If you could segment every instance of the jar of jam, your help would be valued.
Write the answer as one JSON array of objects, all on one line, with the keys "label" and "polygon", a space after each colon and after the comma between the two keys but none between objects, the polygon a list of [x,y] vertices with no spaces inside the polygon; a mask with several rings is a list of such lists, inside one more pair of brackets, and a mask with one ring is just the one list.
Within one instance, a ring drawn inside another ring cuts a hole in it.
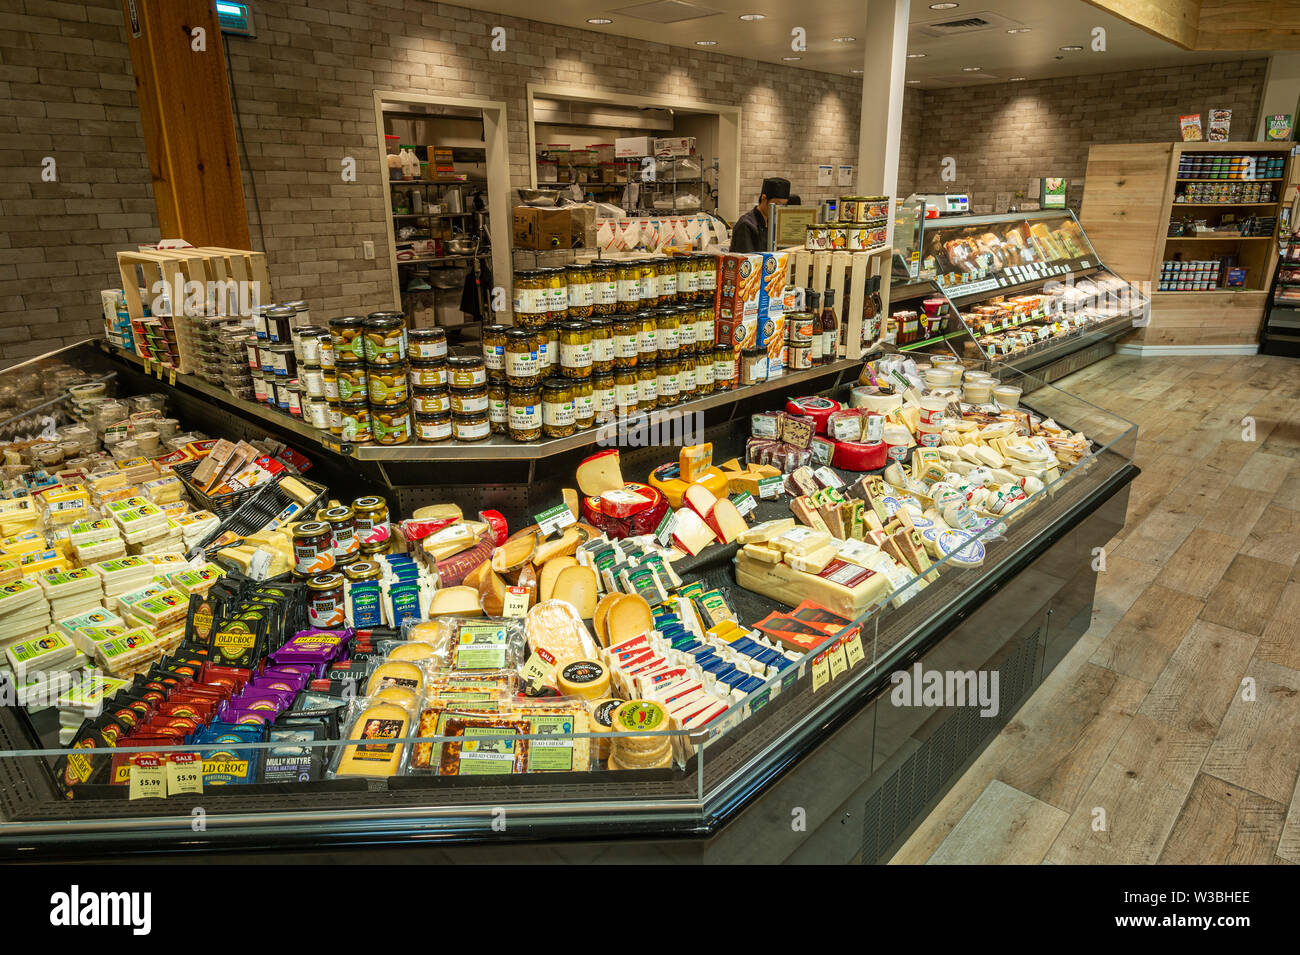
[{"label": "jar of jam", "polygon": [[715,310],[712,301],[705,304],[697,304],[695,313],[696,331],[696,351],[711,352],[716,342],[716,331]]},{"label": "jar of jam", "polygon": [[337,355],[335,351],[330,333],[326,331],[319,336],[319,360],[320,366],[324,369],[331,369],[335,367],[337,359]]},{"label": "jar of jam", "polygon": [[595,425],[596,409],[593,384],[590,378],[573,380],[573,396],[576,429],[580,431],[588,429]]},{"label": "jar of jam", "polygon": [[595,317],[590,322],[592,337],[593,359],[592,369],[594,374],[612,372],[614,355],[613,328],[613,322],[608,318]]},{"label": "jar of jam", "polygon": [[288,410],[291,416],[302,419],[303,415],[302,403],[304,395],[304,390],[301,384],[297,380],[293,380],[287,383],[286,390],[288,394]]},{"label": "jar of jam", "polygon": [[677,301],[677,266],[674,258],[668,257],[655,262],[656,274],[656,283],[658,303],[661,307],[673,304]]},{"label": "jar of jam", "polygon": [[291,339],[293,323],[296,313],[293,308],[286,306],[274,306],[265,310],[264,315],[268,340],[274,343],[289,343]]},{"label": "jar of jam", "polygon": [[343,628],[345,621],[344,590],[344,578],[341,573],[334,572],[309,578],[307,585],[307,616],[309,624],[314,628],[325,629],[334,629]]},{"label": "jar of jam", "polygon": [[482,357],[472,356],[454,356],[447,360],[448,379],[450,387],[454,390],[476,388],[487,384],[487,376],[485,363]]},{"label": "jar of jam", "polygon": [[568,437],[576,431],[576,415],[574,405],[574,381],[563,378],[548,378],[542,384],[542,423],[544,435],[549,438]]},{"label": "jar of jam", "polygon": [[372,406],[385,404],[402,403],[409,401],[409,380],[410,370],[406,361],[384,365],[371,366],[368,370],[368,399]]},{"label": "jar of jam", "polygon": [[639,325],[638,332],[638,363],[653,363],[657,360],[658,336],[658,327],[654,311],[647,310],[636,313]]},{"label": "jar of jam", "polygon": [[335,370],[337,375],[337,389],[339,401],[344,404],[351,402],[364,401],[368,400],[367,369],[363,363],[350,360],[337,363]]},{"label": "jar of jam", "polygon": [[616,265],[617,287],[617,312],[631,315],[639,310],[641,302],[641,289],[640,266],[636,260],[623,260]]},{"label": "jar of jam", "polygon": [[590,376],[594,361],[593,332],[589,323],[579,320],[563,322],[559,328],[559,365],[561,376],[569,378],[582,379]]},{"label": "jar of jam", "polygon": [[618,311],[618,289],[617,272],[614,265],[606,261],[598,261],[590,263],[589,268],[592,291],[593,315],[611,316]]},{"label": "jar of jam", "polygon": [[639,408],[640,397],[638,371],[637,367],[620,367],[615,370],[614,377],[614,399],[616,416],[625,418],[635,414]]},{"label": "jar of jam", "polygon": [[252,314],[254,326],[255,338],[262,341],[269,341],[269,335],[267,326],[266,313],[269,309],[276,307],[275,305],[257,305],[252,308]]},{"label": "jar of jam", "polygon": [[452,435],[455,440],[463,442],[475,442],[487,439],[491,432],[490,422],[486,409],[480,413],[452,415]]},{"label": "jar of jam", "polygon": [[696,350],[697,337],[696,314],[695,305],[674,305],[672,311],[676,316],[678,324],[678,336],[681,354],[693,354]]},{"label": "jar of jam", "polygon": [[703,396],[712,394],[715,389],[715,366],[712,351],[703,351],[696,354],[696,396]]},{"label": "jar of jam", "polygon": [[714,391],[728,391],[735,388],[738,374],[737,361],[737,355],[734,346],[728,343],[719,343],[713,348]]},{"label": "jar of jam", "polygon": [[674,307],[666,307],[654,310],[654,318],[656,326],[656,340],[657,358],[667,358],[676,359],[680,353],[680,336],[679,317]]},{"label": "jar of jam", "polygon": [[385,529],[390,519],[387,501],[382,497],[375,495],[367,495],[356,499],[352,504],[356,534],[363,547],[367,544],[375,528]]},{"label": "jar of jam", "polygon": [[306,521],[293,526],[292,532],[294,563],[294,573],[303,576],[322,574],[333,569],[335,565],[335,561],[332,550],[332,529],[328,523],[321,521]]},{"label": "jar of jam", "polygon": [[[443,361],[449,356],[445,329],[436,327],[421,329],[410,329],[407,333],[409,358],[413,361]],[[504,326],[486,326],[484,332],[486,340],[488,330],[492,328],[504,328]]]},{"label": "jar of jam", "polygon": [[339,404],[341,418],[339,435],[347,442],[365,442],[370,440],[372,436],[369,404],[363,400],[359,402],[343,402]]},{"label": "jar of jam", "polygon": [[696,356],[692,354],[684,354],[679,357],[679,392],[681,401],[688,401],[694,398],[698,386],[697,379],[697,365]]},{"label": "jar of jam", "polygon": [[639,411],[646,412],[651,411],[657,407],[658,400],[657,385],[657,371],[656,362],[650,361],[638,365],[637,371],[638,377]]},{"label": "jar of jam", "polygon": [[524,388],[536,386],[540,383],[542,373],[540,353],[544,339],[544,332],[539,329],[527,329],[518,328],[507,331],[505,338],[505,371],[507,384],[513,388]]},{"label": "jar of jam", "polygon": [[545,376],[551,373],[559,365],[559,325],[547,325],[541,331],[542,338],[539,350],[539,361],[542,375]]},{"label": "jar of jam", "polygon": [[443,360],[420,360],[410,362],[409,369],[409,380],[412,388],[446,388],[448,381],[447,361]]},{"label": "jar of jam", "polygon": [[508,429],[508,403],[507,399],[508,387],[506,383],[494,381],[488,385],[488,409],[491,432],[496,433],[506,433]]},{"label": "jar of jam", "polygon": [[549,303],[549,292],[546,288],[543,269],[515,271],[513,282],[514,293],[513,308],[516,325],[524,328],[540,327],[546,323]]},{"label": "jar of jam", "polygon": [[540,386],[525,388],[509,388],[507,396],[507,432],[512,439],[523,442],[529,442],[539,440],[542,434],[543,420],[541,392]]},{"label": "jar of jam", "polygon": [[449,412],[433,415],[417,415],[415,419],[415,436],[420,442],[437,443],[450,440],[452,436],[451,416]]},{"label": "jar of jam", "polygon": [[663,358],[656,361],[657,373],[657,407],[664,407],[671,406],[678,403],[680,395],[680,383],[679,378],[680,372],[679,363],[676,358]]},{"label": "jar of jam", "polygon": [[633,368],[637,365],[639,352],[639,337],[640,323],[634,315],[626,315],[613,319],[613,342],[614,356],[613,360],[615,368]]},{"label": "jar of jam", "polygon": [[368,365],[388,365],[407,362],[407,341],[405,316],[401,312],[391,311],[382,311],[369,314],[364,325],[364,347],[365,359]]},{"label": "jar of jam", "polygon": [[363,362],[365,358],[364,345],[364,332],[365,316],[355,315],[336,318],[329,320],[330,340],[336,364],[346,362]]},{"label": "jar of jam", "polygon": [[321,339],[322,335],[328,337],[328,332],[315,327],[308,327],[295,331],[295,339],[300,365],[319,366]]},{"label": "jar of jam", "polygon": [[277,343],[269,346],[266,350],[270,356],[270,370],[277,378],[288,379],[296,376],[296,360],[293,353],[292,345],[288,343]]},{"label": "jar of jam", "polygon": [[460,389],[452,390],[450,394],[450,401],[451,411],[454,416],[486,414],[488,410],[488,386],[484,385],[473,389]]},{"label": "jar of jam", "polygon": [[488,374],[490,380],[499,381],[504,381],[506,377],[505,364],[505,353],[506,335],[509,330],[507,326],[500,324],[486,325],[482,330],[483,338],[483,355]]},{"label": "jar of jam", "polygon": [[565,267],[565,277],[567,290],[568,312],[569,318],[589,318],[593,315],[594,301],[591,267],[585,264],[572,264]]},{"label": "jar of jam", "polygon": [[332,552],[338,564],[341,558],[350,557],[358,551],[360,543],[356,535],[354,511],[347,505],[338,505],[324,510],[318,513],[318,519],[328,523],[332,530]]},{"label": "jar of jam", "polygon": [[448,389],[416,389],[411,390],[412,411],[418,415],[428,415],[450,413],[450,394]]},{"label": "jar of jam", "polygon": [[565,269],[561,267],[543,269],[543,279],[546,298],[546,324],[558,323],[568,319],[568,296],[565,275]]},{"label": "jar of jam", "polygon": [[371,412],[373,437],[376,443],[383,445],[407,444],[411,439],[411,406],[409,401],[381,406],[372,406]]},{"label": "jar of jam", "polygon": [[593,401],[595,408],[595,424],[599,425],[607,423],[613,420],[616,414],[615,393],[615,379],[611,372],[593,374],[591,379],[593,391]]}]

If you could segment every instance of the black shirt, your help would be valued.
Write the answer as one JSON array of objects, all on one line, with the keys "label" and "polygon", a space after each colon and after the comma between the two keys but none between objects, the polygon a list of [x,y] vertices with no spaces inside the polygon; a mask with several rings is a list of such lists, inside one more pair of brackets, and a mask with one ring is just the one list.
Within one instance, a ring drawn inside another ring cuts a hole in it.
[{"label": "black shirt", "polygon": [[768,251],[768,223],[757,206],[738,219],[732,231],[730,251],[740,253],[755,253]]}]

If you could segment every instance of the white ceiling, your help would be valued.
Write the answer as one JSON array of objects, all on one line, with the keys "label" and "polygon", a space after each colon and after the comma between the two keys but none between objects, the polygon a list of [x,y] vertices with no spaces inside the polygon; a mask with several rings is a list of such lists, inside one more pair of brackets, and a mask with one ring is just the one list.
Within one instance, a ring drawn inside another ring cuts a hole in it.
[{"label": "white ceiling", "polygon": [[[953,9],[931,10],[928,0],[912,0],[908,50],[927,55],[908,60],[907,78],[915,88],[942,88],[1011,80],[1012,76],[1036,79],[1256,57],[1262,53],[1186,52],[1079,0],[963,0]],[[747,57],[786,66],[848,75],[862,66],[862,40],[866,27],[865,3],[850,0],[630,0],[475,0],[475,8],[512,16],[685,47],[699,52]],[[926,35],[928,25],[974,17],[985,19],[990,25],[972,31],[938,37]],[[1092,52],[1093,28],[1105,28],[1106,52]],[[791,50],[793,28],[805,29],[807,51]],[[764,20],[749,22],[739,20],[741,14],[763,14]],[[613,21],[607,25],[590,25],[587,20],[599,16]],[[1063,52],[1059,46],[1084,46],[1083,51]],[[699,40],[716,41],[716,46],[698,47]],[[857,41],[835,42],[834,37],[857,37]],[[1023,28],[1030,32],[1010,34],[1006,30]],[[798,62],[782,58],[799,55]],[[963,67],[980,67],[964,73]]]}]

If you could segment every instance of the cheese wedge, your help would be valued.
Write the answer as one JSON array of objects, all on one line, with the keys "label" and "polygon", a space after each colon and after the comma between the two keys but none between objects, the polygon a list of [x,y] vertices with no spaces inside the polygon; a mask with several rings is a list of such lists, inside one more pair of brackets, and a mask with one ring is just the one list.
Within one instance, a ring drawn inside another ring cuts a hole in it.
[{"label": "cheese wedge", "polygon": [[551,599],[563,600],[572,605],[585,621],[593,618],[597,604],[597,581],[595,572],[589,568],[575,565],[562,569],[556,577],[550,593]]}]

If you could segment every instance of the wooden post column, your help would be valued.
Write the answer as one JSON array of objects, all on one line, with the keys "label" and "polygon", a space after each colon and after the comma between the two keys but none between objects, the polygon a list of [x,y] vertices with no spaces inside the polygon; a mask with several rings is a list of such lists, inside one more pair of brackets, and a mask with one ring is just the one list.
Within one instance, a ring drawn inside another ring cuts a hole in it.
[{"label": "wooden post column", "polygon": [[162,238],[181,238],[194,245],[250,249],[251,244],[221,32],[212,0],[121,0]]}]

